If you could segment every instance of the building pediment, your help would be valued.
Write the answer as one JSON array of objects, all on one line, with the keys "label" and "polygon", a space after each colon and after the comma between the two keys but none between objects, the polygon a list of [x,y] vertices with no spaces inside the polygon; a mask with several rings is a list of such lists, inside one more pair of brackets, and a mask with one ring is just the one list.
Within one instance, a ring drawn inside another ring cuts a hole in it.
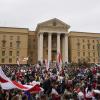
[{"label": "building pediment", "polygon": [[67,30],[71,27],[69,25],[60,20],[56,18],[49,20],[38,24],[36,30],[37,31],[39,32],[40,30],[40,32],[45,30],[46,31],[55,31],[53,32],[61,30],[64,31],[69,31]]}]

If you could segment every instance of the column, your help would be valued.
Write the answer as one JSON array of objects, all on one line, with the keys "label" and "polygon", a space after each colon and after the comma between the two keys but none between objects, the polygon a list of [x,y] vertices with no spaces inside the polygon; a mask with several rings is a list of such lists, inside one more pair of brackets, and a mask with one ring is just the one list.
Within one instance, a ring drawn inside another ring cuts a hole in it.
[{"label": "column", "polygon": [[61,52],[60,51],[60,34],[57,34],[57,53]]},{"label": "column", "polygon": [[39,42],[39,61],[43,62],[43,33],[40,33],[40,35],[39,39],[40,37]]},{"label": "column", "polygon": [[48,36],[48,61],[51,61],[51,54],[52,44],[51,41],[52,43],[51,38],[52,36],[51,35],[53,34],[49,33]]},{"label": "column", "polygon": [[40,47],[39,49],[40,45],[40,35],[38,35],[38,61],[40,61],[40,49],[39,51]]},{"label": "column", "polygon": [[65,61],[69,62],[68,61],[68,36],[69,35],[65,34]]},{"label": "column", "polygon": [[65,36],[63,34],[62,39],[62,49],[61,47],[62,51],[62,59],[64,63],[65,61]]}]

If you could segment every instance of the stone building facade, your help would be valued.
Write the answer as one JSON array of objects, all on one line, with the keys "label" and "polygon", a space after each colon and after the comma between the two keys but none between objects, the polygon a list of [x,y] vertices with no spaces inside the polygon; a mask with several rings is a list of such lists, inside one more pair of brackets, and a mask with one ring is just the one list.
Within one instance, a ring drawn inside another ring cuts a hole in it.
[{"label": "stone building facade", "polygon": [[28,51],[28,31],[29,31],[28,29],[20,28],[12,28],[4,27],[0,27],[0,64],[16,64],[17,61],[20,61],[20,63],[25,64],[26,62],[22,60],[29,55],[27,53]]},{"label": "stone building facade", "polygon": [[[99,63],[100,61],[100,34],[98,33],[80,32],[70,31],[70,32],[68,31],[70,27],[69,25],[65,23],[58,19],[54,18],[54,19],[49,20],[38,24],[35,31],[30,31],[29,29],[25,28],[20,28],[4,27],[0,27],[0,64],[16,64],[18,59],[20,64],[25,64],[29,63],[30,64],[34,64],[38,62],[36,61],[42,61],[46,59],[46,60],[51,61],[56,61],[58,53],[61,53],[63,62],[73,62],[86,61],[92,63]],[[23,59],[25,58],[28,58],[28,60]]]},{"label": "stone building facade", "polygon": [[75,32],[71,31],[70,33],[69,31],[69,55],[70,53],[69,57],[69,61],[76,62],[81,62],[79,61],[84,62],[82,61],[93,63],[100,63],[100,35],[99,33],[95,33],[81,32]]}]

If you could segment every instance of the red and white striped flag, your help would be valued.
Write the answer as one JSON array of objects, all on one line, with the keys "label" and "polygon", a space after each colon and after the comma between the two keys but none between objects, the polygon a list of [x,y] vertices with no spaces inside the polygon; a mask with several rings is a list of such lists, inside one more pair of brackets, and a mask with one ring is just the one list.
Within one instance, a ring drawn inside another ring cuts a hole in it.
[{"label": "red and white striped flag", "polygon": [[16,59],[16,63],[20,66],[20,60],[18,56]]},{"label": "red and white striped flag", "polygon": [[49,66],[49,61],[45,60],[46,71],[47,70],[48,72]]},{"label": "red and white striped flag", "polygon": [[61,71],[62,63],[62,59],[61,52],[58,52],[57,55],[57,61],[59,69],[59,71]]},{"label": "red and white striped flag", "polygon": [[1,88],[6,90],[15,89],[15,88],[18,89],[26,91],[31,91],[29,92],[35,91],[33,92],[38,92],[42,90],[43,90],[37,82],[34,82],[30,85],[23,85],[15,81],[11,81],[4,73],[2,70],[1,66],[0,68],[0,82]]}]

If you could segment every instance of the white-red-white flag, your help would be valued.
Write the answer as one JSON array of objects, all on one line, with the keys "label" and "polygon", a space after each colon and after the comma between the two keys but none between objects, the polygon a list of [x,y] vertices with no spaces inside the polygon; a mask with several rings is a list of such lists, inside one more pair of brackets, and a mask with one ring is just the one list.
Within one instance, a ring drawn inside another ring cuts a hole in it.
[{"label": "white-red-white flag", "polygon": [[59,69],[59,71],[61,71],[62,63],[62,59],[61,52],[58,52],[57,55],[57,62]]},{"label": "white-red-white flag", "polygon": [[16,59],[16,62],[19,66],[20,64],[20,60],[18,56]]},{"label": "white-red-white flag", "polygon": [[12,89],[16,89],[14,88],[26,91],[28,91],[33,92],[31,91],[38,92],[42,90],[43,89],[39,86],[41,85],[37,82],[32,82],[32,85],[23,85],[15,81],[10,80],[4,73],[2,70],[1,66],[0,69],[0,82],[1,88],[7,90]]},{"label": "white-red-white flag", "polygon": [[46,71],[47,70],[48,72],[49,66],[49,61],[45,60]]}]

